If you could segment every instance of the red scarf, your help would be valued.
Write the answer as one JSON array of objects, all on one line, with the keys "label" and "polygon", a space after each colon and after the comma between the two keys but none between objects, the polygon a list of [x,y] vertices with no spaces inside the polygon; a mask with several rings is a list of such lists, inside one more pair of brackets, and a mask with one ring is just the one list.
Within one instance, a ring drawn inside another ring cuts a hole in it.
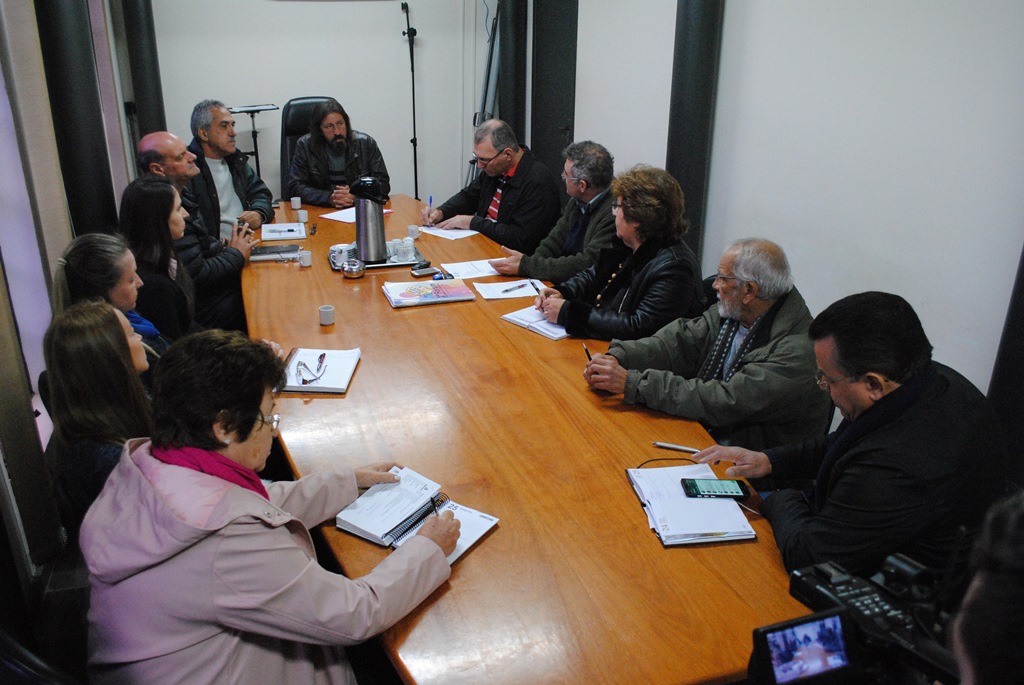
[{"label": "red scarf", "polygon": [[218,453],[195,447],[174,447],[158,448],[154,447],[151,451],[152,455],[161,462],[190,469],[219,478],[254,492],[269,500],[268,494],[262,481],[255,471],[239,464]]}]

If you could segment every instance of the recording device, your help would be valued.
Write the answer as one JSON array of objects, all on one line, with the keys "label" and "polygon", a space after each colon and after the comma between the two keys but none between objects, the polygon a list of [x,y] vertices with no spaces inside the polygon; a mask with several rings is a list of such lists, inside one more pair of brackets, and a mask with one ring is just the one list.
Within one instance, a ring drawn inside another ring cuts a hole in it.
[{"label": "recording device", "polygon": [[[814,611],[841,609],[856,628],[852,633],[853,645],[847,644],[847,652],[863,654],[865,659],[859,682],[898,682],[890,676],[898,667],[909,668],[950,685],[959,682],[959,672],[952,652],[944,646],[941,636],[944,629],[934,612],[935,598],[942,588],[936,588],[934,576],[924,567],[904,555],[892,555],[886,559],[881,572],[868,580],[849,574],[839,564],[828,562],[796,570],[790,574],[790,594]],[[783,681],[759,680],[754,682],[774,683]],[[813,616],[796,621],[812,621]]]},{"label": "recording device", "polygon": [[863,656],[860,650],[854,623],[844,608],[831,608],[808,616],[755,629],[753,633],[753,649],[748,672],[749,683],[769,684],[797,682],[801,685],[857,683],[864,683]]},{"label": "recording device", "polygon": [[682,478],[681,482],[685,495],[689,497],[718,498],[727,498],[742,500],[749,497],[749,491],[745,483],[741,481],[726,479],[692,479]]}]

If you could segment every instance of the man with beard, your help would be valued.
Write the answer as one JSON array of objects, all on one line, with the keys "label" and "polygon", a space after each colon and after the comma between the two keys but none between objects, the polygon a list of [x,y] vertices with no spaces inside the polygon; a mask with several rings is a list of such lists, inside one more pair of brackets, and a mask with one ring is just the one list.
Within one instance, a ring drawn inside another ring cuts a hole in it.
[{"label": "man with beard", "polygon": [[206,228],[213,238],[231,238],[236,220],[246,223],[253,230],[259,229],[263,223],[273,220],[272,192],[247,163],[245,157],[237,150],[235,120],[224,104],[216,100],[203,100],[194,107],[190,122],[193,136],[188,148],[195,156],[200,173],[189,180],[188,189],[197,204]]},{"label": "man with beard", "polygon": [[298,140],[290,168],[288,186],[290,195],[301,197],[304,203],[345,209],[354,205],[355,198],[349,191],[350,185],[361,177],[368,176],[379,179],[383,194],[390,194],[390,179],[382,156],[376,142],[372,137],[352,129],[349,116],[336,100],[329,99],[315,106],[311,116],[310,132]]},{"label": "man with beard", "polygon": [[626,404],[637,404],[701,422],[718,443],[758,450],[824,435],[830,411],[829,398],[817,390],[813,346],[807,334],[812,317],[801,295],[794,287],[787,258],[779,246],[765,239],[742,239],[728,246],[721,259],[713,286],[719,297],[718,307],[711,307],[699,318],[671,322],[650,337],[632,341],[613,340],[607,354],[596,354],[586,367],[583,376],[592,389],[624,394]]}]

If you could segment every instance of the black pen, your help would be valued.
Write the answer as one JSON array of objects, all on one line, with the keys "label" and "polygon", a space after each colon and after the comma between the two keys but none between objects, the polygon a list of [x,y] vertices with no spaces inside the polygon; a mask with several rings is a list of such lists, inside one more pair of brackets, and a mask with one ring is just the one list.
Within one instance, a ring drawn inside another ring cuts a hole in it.
[{"label": "black pen", "polygon": [[317,369],[318,373],[321,369],[325,360],[326,354],[327,353],[321,353],[318,358]]},{"label": "black pen", "polygon": [[592,356],[585,342],[584,341],[583,345],[588,361],[592,361]]}]

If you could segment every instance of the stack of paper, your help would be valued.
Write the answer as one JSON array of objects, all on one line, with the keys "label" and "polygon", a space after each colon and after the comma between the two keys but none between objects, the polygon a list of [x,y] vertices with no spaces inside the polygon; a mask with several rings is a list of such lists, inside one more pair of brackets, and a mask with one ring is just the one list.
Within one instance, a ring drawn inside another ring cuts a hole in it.
[{"label": "stack of paper", "polygon": [[530,306],[501,316],[502,319],[523,327],[554,340],[559,340],[569,336],[563,325],[547,321],[543,313],[538,310],[534,306]]},{"label": "stack of paper", "polygon": [[755,538],[755,533],[737,503],[733,500],[721,498],[693,498],[685,496],[681,483],[682,478],[718,478],[713,470],[706,464],[645,469],[627,469],[627,475],[647,514],[650,526],[661,539],[664,545],[679,545]]}]

